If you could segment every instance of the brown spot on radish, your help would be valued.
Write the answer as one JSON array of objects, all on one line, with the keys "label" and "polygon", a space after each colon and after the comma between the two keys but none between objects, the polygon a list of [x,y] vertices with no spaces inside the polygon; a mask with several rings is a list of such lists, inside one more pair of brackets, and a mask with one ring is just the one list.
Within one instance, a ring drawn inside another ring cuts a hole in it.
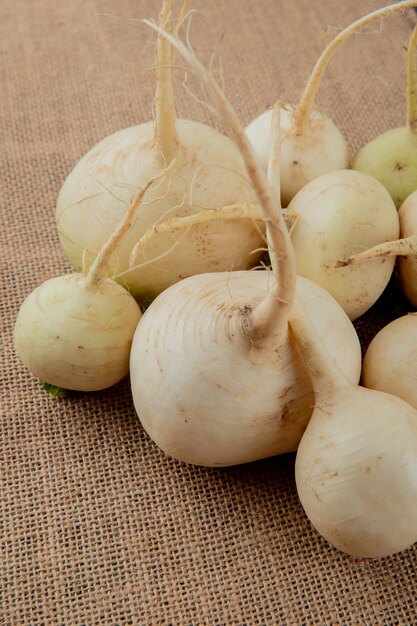
[{"label": "brown spot on radish", "polygon": [[407,169],[408,169],[408,165],[404,163],[398,162],[394,165],[394,171],[403,171]]}]

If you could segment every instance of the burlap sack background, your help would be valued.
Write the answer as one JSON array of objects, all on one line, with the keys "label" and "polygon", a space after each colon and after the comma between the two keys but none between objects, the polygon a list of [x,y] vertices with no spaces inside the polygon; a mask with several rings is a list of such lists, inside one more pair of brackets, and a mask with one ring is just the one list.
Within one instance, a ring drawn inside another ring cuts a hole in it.
[{"label": "burlap sack background", "polygon": [[[390,558],[371,561],[350,558],[333,549],[313,531],[297,500],[293,476],[294,454],[233,468],[213,470],[188,466],[167,458],[145,435],[132,407],[127,380],[105,392],[52,401],[14,356],[11,331],[20,302],[41,280],[69,269],[61,255],[54,223],[54,204],[60,185],[77,160],[98,140],[117,129],[149,119],[153,107],[152,36],[140,23],[108,16],[157,17],[159,0],[35,0],[3,0],[0,6],[1,123],[1,385],[0,624],[9,626],[66,624],[159,625],[346,624],[416,624],[416,548]],[[328,38],[327,27],[341,27],[362,14],[386,3],[357,0],[259,0],[193,1],[202,12],[194,21],[192,39],[198,52],[206,61],[223,33],[220,51],[228,93],[244,124],[277,98],[296,100],[311,67]],[[405,111],[405,53],[403,49],[415,20],[412,12],[386,20],[382,32],[378,25],[343,46],[326,74],[318,102],[346,132],[352,152],[383,129],[404,123]],[[391,294],[359,326],[364,345],[382,322],[395,314],[395,298]],[[214,123],[210,114],[181,90],[181,72],[178,79],[178,108],[180,115]]]}]

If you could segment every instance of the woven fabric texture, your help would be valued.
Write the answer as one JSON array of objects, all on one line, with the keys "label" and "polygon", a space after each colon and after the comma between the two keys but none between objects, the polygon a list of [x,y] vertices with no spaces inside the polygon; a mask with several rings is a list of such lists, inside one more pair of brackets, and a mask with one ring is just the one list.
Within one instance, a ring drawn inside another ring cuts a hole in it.
[{"label": "woven fabric texture", "polygon": [[[97,141],[115,131],[151,118],[154,100],[153,35],[140,21],[144,17],[156,18],[160,8],[158,0],[35,0],[3,0],[0,6],[0,95],[1,177],[0,230],[1,293],[0,552],[0,622],[1,626],[92,625],[326,625],[416,624],[416,548],[379,560],[352,559],[330,547],[313,529],[299,504],[294,483],[294,454],[290,454],[233,468],[211,469],[189,466],[166,457],[145,434],[134,411],[127,379],[107,391],[52,399],[19,361],[13,349],[12,328],[22,299],[41,281],[69,270],[60,249],[54,218],[54,206],[61,184],[78,159]],[[193,0],[196,12],[189,35],[196,51],[206,63],[215,50],[226,90],[244,125],[276,99],[296,101],[318,55],[333,33],[359,16],[387,3],[367,0],[256,0]],[[340,47],[324,77],[317,104],[334,119],[348,139],[351,154],[380,131],[405,123],[405,47],[416,19],[411,10],[369,28]],[[394,287],[357,325],[364,348],[378,328],[397,315],[400,297]],[[217,125],[211,113],[182,88],[183,69],[176,73],[178,115]]]}]

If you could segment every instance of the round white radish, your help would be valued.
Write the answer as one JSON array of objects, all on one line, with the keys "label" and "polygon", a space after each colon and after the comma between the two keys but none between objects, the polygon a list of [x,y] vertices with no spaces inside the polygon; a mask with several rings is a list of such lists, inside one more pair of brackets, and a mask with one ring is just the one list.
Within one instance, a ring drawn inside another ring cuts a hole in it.
[{"label": "round white radish", "polygon": [[362,382],[365,387],[387,392],[401,398],[417,409],[417,313],[411,313],[395,320],[388,324],[374,336],[368,347],[363,361]]},{"label": "round white radish", "polygon": [[332,294],[353,321],[360,316],[378,299],[388,282],[394,266],[394,259],[376,259],[362,266],[335,267],[335,260],[344,258],[375,245],[398,237],[399,229],[397,210],[388,192],[378,181],[353,170],[341,170],[326,173],[307,184],[293,199],[288,208],[287,215],[292,222],[291,238],[295,253],[298,273],[318,283]]},{"label": "round white radish", "polygon": [[70,274],[53,278],[41,284],[23,302],[17,316],[14,332],[15,348],[20,358],[32,373],[46,383],[61,388],[80,391],[93,391],[106,388],[118,382],[128,373],[130,352],[133,336],[142,313],[135,299],[123,287],[107,277],[111,258],[129,231],[145,194],[156,179],[151,179],[134,197],[125,216],[117,228],[106,241],[88,272]]},{"label": "round white radish", "polygon": [[[349,161],[347,144],[341,133],[332,121],[320,111],[313,110],[301,133],[293,121],[296,107],[289,105],[283,105],[281,119],[282,140],[281,147],[281,198],[283,205],[287,206],[296,193],[309,181],[328,171],[346,168]],[[270,133],[272,110],[267,110],[252,121],[245,130],[253,146],[260,163],[266,172],[268,164],[268,157],[271,145],[271,137]]]},{"label": "round white radish", "polygon": [[303,507],[309,519],[320,534],[338,549],[355,556],[375,558],[389,555],[407,548],[417,541],[417,413],[416,409],[401,399],[393,395],[352,385],[341,372],[319,336],[314,330],[314,324],[306,321],[305,309],[307,302],[302,300],[299,316],[295,310],[290,323],[302,353],[311,373],[315,395],[315,407],[310,421],[298,447],[295,469],[297,489]]},{"label": "round white radish", "polygon": [[[266,341],[257,342],[256,336],[242,334],[242,320],[250,315],[273,287],[273,276],[267,271],[207,274],[189,278],[169,288],[150,305],[137,328],[132,346],[130,373],[135,408],[145,429],[153,440],[169,455],[186,462],[208,466],[238,464],[295,450],[310,418],[314,401],[310,378],[289,334],[283,328],[281,337],[270,336]],[[324,341],[337,362],[352,383],[357,383],[360,373],[361,355],[359,341],[351,323],[336,301],[323,289],[306,279],[298,278],[297,282]]]},{"label": "round white radish", "polygon": [[133,297],[121,286],[113,281],[107,280],[92,285],[86,276],[76,273],[50,279],[39,286],[25,299],[18,313],[14,333],[16,351],[24,364],[36,377],[52,385],[66,389],[82,391],[92,391],[106,388],[120,381],[128,373],[130,348],[135,330],[140,317],[140,309]]}]

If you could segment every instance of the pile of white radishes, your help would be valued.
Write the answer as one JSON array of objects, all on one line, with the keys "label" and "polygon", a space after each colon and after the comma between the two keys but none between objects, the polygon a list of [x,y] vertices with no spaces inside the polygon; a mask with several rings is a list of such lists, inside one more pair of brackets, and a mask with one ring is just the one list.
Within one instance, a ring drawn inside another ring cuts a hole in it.
[{"label": "pile of white radishes", "polygon": [[[22,303],[15,326],[15,348],[23,362],[44,383],[59,388],[82,391],[101,390],[116,383],[129,373],[134,405],[147,434],[169,455],[187,463],[209,466],[240,464],[297,449],[295,471],[297,488],[303,508],[318,532],[339,549],[355,556],[378,557],[395,553],[417,542],[417,312],[387,325],[372,341],[362,364],[359,340],[352,323],[376,302],[389,282],[398,255],[397,273],[407,299],[417,308],[417,82],[415,60],[416,28],[408,46],[408,125],[385,133],[363,148],[350,168],[346,141],[331,120],[313,106],[322,73],[337,46],[368,23],[417,4],[407,0],[376,10],[339,33],[319,58],[298,105],[279,102],[244,129],[217,82],[178,35],[189,11],[186,1],[174,18],[172,0],[164,0],[158,23],[143,21],[158,33],[155,120],[114,133],[92,148],[68,175],[59,194],[56,213],[58,233],[65,254],[77,272],[41,283]],[[207,125],[176,117],[171,72],[174,49],[188,62],[230,133],[230,139]],[[266,248],[271,266],[259,263]]]}]

